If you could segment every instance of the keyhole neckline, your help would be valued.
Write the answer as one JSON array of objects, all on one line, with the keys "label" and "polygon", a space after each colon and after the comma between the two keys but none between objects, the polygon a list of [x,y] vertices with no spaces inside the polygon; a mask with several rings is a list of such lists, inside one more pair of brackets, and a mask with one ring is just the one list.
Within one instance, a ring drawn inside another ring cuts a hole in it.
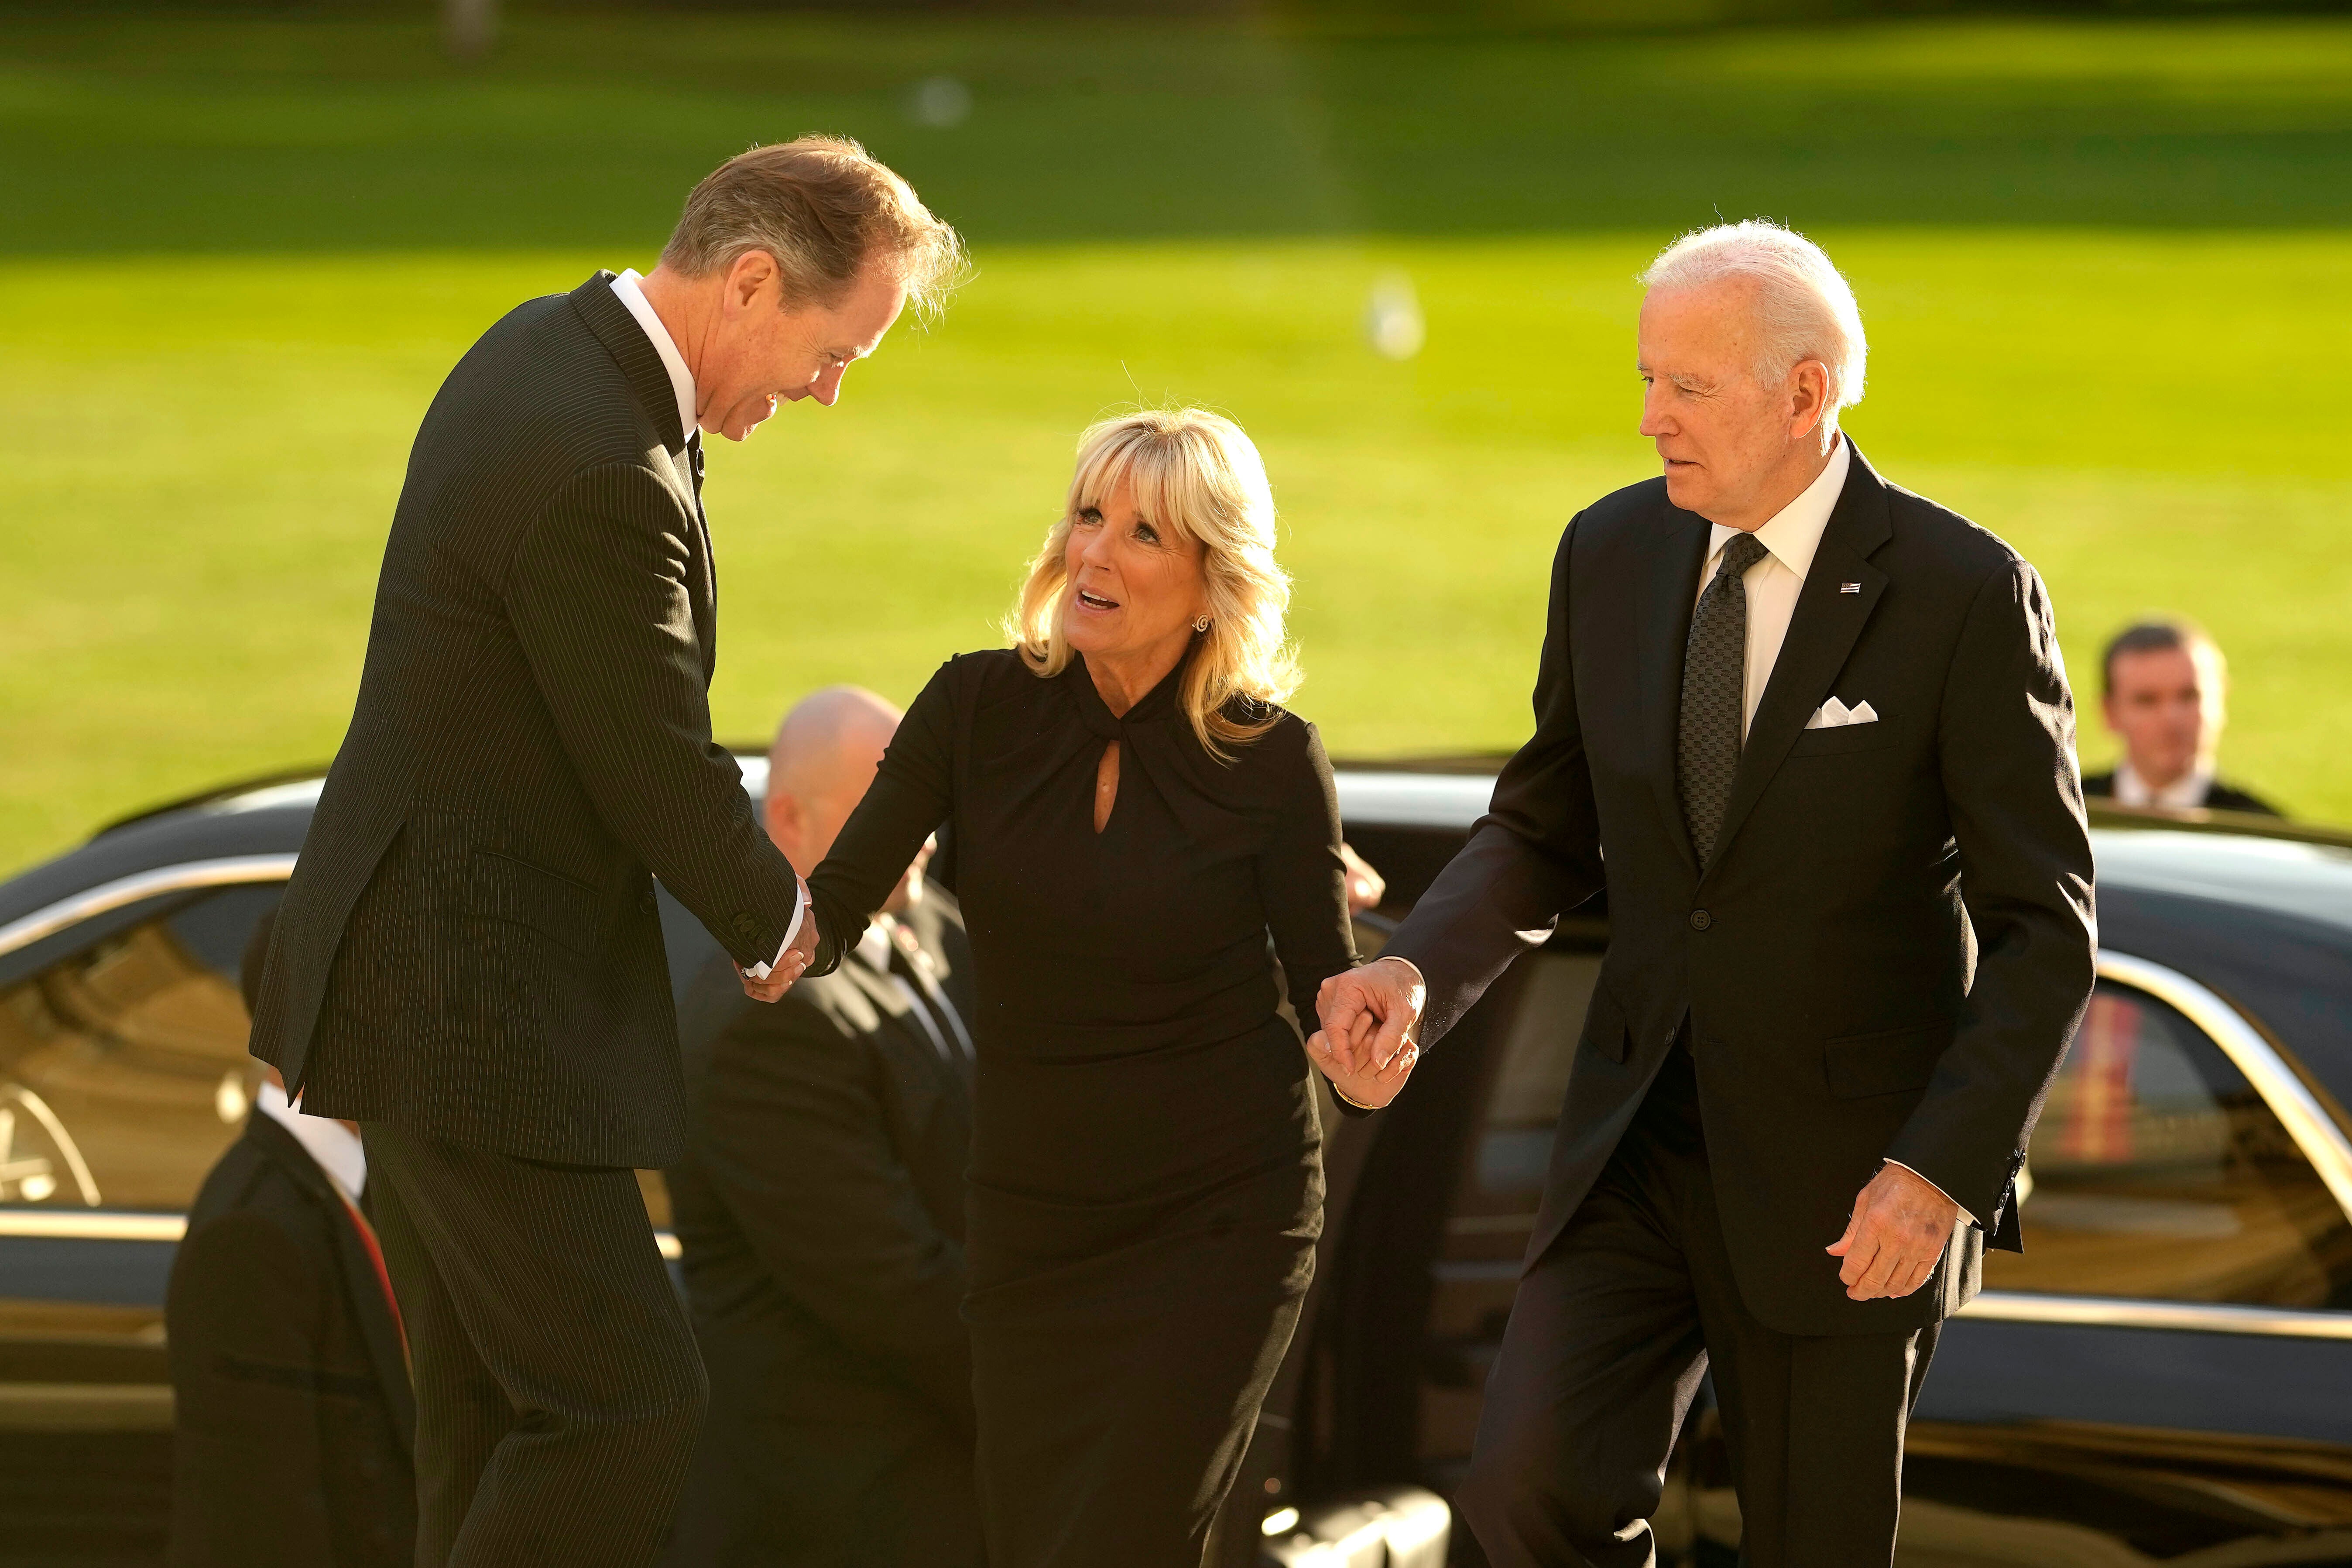
[{"label": "keyhole neckline", "polygon": [[1094,835],[1098,838],[1106,832],[1116,812],[1121,780],[1121,762],[1123,748],[1118,738],[1115,736],[1107,742],[1098,759],[1094,791],[1089,804]]}]

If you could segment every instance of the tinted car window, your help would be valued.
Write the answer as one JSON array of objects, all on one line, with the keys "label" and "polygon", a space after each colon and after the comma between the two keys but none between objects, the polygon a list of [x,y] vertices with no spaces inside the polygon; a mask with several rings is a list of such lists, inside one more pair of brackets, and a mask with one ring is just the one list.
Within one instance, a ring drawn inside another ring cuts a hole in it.
[{"label": "tinted car window", "polygon": [[256,1079],[247,1051],[248,1022],[236,977],[241,952],[261,913],[276,905],[282,885],[225,888],[111,934],[0,990],[0,1205],[175,1211],[187,1207],[203,1178],[243,1123]]},{"label": "tinted car window", "polygon": [[2352,1306],[2352,1226],[2265,1102],[2221,1048],[2178,1012],[2141,992],[2102,981],[2079,1035],[2052,1089],[2030,1147],[2022,1207],[2024,1254],[1988,1253],[1985,1285],[2004,1289],[2301,1308]]}]

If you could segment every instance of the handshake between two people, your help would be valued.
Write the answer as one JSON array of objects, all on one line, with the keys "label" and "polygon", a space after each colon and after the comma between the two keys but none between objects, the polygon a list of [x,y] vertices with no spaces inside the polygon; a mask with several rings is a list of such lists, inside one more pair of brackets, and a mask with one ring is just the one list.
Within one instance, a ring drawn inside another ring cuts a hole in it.
[{"label": "handshake between two people", "polygon": [[760,1003],[777,1002],[814,960],[819,939],[817,918],[805,879],[800,879],[798,884],[803,912],[796,931],[764,975],[739,967],[738,973],[746,995]]},{"label": "handshake between two people", "polygon": [[1342,1099],[1362,1109],[1384,1108],[1401,1091],[1419,1057],[1418,1032],[1426,997],[1423,978],[1413,965],[1395,958],[1382,958],[1328,977],[1318,990],[1319,1027],[1307,1041],[1311,1057]]}]

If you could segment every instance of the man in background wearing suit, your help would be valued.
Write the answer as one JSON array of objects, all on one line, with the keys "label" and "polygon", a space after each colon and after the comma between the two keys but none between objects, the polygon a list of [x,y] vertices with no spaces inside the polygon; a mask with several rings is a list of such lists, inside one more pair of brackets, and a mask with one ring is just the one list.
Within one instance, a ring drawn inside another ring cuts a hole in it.
[{"label": "man in background wearing suit", "polygon": [[2125,757],[2113,771],[2084,777],[2086,796],[2111,798],[2122,805],[2155,810],[2212,809],[2275,816],[2280,813],[2263,800],[2216,778],[2215,763],[2225,720],[2227,666],[2220,647],[2202,629],[2184,620],[2145,621],[2127,627],[2110,641],[2103,658],[2103,717],[2125,748]]},{"label": "man in background wearing suit", "polygon": [[958,262],[958,241],[897,176],[849,143],[813,138],[740,154],[698,185],[652,275],[596,273],[571,291],[520,304],[469,350],[436,395],[417,436],[387,545],[355,713],[327,781],[275,929],[253,1045],[312,1112],[362,1123],[384,1247],[407,1325],[418,1398],[419,1568],[642,1568],[660,1552],[707,1400],[703,1370],[631,1169],[673,1165],[683,1153],[684,1104],[654,877],[712,933],[763,1002],[799,973],[814,936],[798,877],[760,826],[730,753],[712,742],[706,694],[715,668],[716,575],[702,504],[702,430],[741,440],[783,401],[835,402],[848,364],[874,352],[906,302],[937,297]]},{"label": "man in background wearing suit", "polygon": [[[411,1568],[416,1506],[411,1446],[415,1418],[400,1324],[375,1236],[360,1208],[368,1171],[359,1131],[352,1123],[299,1114],[273,1071],[243,1132],[205,1180],[174,1258],[166,1300],[167,1340],[175,1398],[172,1568]],[[265,915],[247,949],[240,976],[249,1009],[256,999],[271,919]]]},{"label": "man in background wearing suit", "polygon": [[1877,477],[1836,423],[1863,393],[1865,342],[1851,290],[1817,246],[1777,226],[1751,221],[1686,236],[1652,264],[1637,337],[1644,418],[1666,470],[1580,513],[1559,545],[1530,740],[1504,768],[1488,814],[1373,963],[1328,981],[1320,1007],[1328,1042],[1401,1055],[1416,1023],[1432,1042],[1560,915],[1606,887],[1612,939],[1573,1063],[1549,1176],[1459,1506],[1496,1568],[1646,1568],[1667,1456],[1704,1373],[1713,1373],[1752,1568],[1885,1568],[1896,1536],[1904,1428],[1945,1319],[1975,1293],[1983,1246],[2017,1247],[2015,1178],[2048,1082],[2085,1005],[2093,980],[2092,860],[2074,769],[2073,712],[2048,599],[2035,571],[1992,534]]},{"label": "man in background wearing suit", "polygon": [[[963,1184],[971,1127],[971,959],[959,913],[923,882],[924,855],[912,865],[883,913],[833,975],[800,983],[773,1008],[748,1003],[722,958],[714,958],[681,1003],[681,1041],[688,1083],[688,1157],[667,1175],[693,1321],[712,1383],[711,1412],[689,1479],[669,1562],[684,1568],[973,1568],[982,1556],[973,1479],[970,1347],[959,1310],[965,1289]],[[807,697],[782,721],[772,750],[765,814],[769,832],[795,866],[817,865],[874,776],[900,715],[875,694],[836,687]]]}]

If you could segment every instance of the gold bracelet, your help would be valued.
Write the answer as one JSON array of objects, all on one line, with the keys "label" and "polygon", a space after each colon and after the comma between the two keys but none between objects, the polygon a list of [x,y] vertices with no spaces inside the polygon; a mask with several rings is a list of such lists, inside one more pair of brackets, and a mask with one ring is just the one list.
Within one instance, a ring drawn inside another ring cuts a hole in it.
[{"label": "gold bracelet", "polygon": [[1345,1104],[1364,1111],[1376,1111],[1383,1107],[1368,1105],[1354,1100],[1346,1094],[1339,1086],[1335,1080],[1329,1079],[1327,1074],[1327,1080],[1335,1097]]}]

